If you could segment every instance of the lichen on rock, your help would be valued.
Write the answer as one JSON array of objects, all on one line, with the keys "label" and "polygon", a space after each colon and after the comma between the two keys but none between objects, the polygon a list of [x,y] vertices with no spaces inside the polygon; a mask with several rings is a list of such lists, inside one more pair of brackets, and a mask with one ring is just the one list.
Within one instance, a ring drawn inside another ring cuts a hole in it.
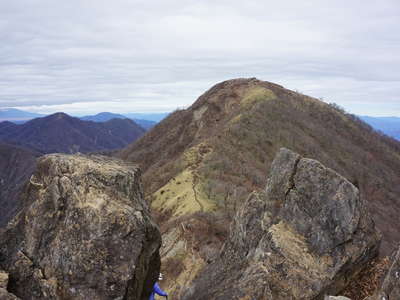
[{"label": "lichen on rock", "polygon": [[159,250],[161,239],[158,228],[151,220],[148,206],[143,197],[139,169],[117,160],[99,156],[50,154],[39,159],[37,169],[30,181],[36,184],[29,184],[24,193],[24,209],[14,219],[1,236],[0,266],[10,274],[9,291],[23,299],[147,299],[151,288],[158,275],[160,265]]},{"label": "lichen on rock", "polygon": [[371,259],[377,255],[380,242],[380,237],[357,188],[343,177],[315,160],[307,159],[286,149],[281,149],[273,162],[267,186],[263,192],[251,194],[246,202],[238,212],[231,226],[230,236],[221,251],[218,259],[204,268],[188,289],[183,299],[266,299],[270,300],[297,299],[323,299],[324,295],[334,295],[341,291],[357,272]]}]

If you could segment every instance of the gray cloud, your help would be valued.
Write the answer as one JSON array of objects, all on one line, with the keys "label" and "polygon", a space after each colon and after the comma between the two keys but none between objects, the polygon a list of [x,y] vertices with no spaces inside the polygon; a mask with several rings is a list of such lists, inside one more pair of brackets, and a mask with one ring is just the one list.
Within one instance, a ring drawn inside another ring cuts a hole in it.
[{"label": "gray cloud", "polygon": [[92,113],[102,111],[124,112],[129,111],[168,111],[189,105],[203,92],[216,82],[237,77],[258,77],[310,95],[340,104],[353,113],[375,115],[400,115],[400,36],[400,5],[398,1],[303,1],[257,1],[163,0],[153,1],[115,0],[76,0],[64,1],[42,0],[0,1],[0,107],[18,107],[40,112],[66,111],[72,113]]}]

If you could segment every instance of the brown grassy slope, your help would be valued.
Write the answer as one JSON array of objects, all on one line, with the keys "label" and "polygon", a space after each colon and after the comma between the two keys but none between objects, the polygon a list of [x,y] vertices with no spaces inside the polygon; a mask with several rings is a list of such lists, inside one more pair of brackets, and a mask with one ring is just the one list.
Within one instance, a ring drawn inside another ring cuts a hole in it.
[{"label": "brown grassy slope", "polygon": [[[215,210],[230,215],[252,190],[264,188],[269,168],[273,158],[279,148],[284,147],[291,149],[306,157],[314,158],[345,176],[359,187],[363,197],[367,199],[374,218],[384,237],[382,249],[386,254],[393,249],[400,233],[400,227],[397,222],[400,209],[400,143],[376,133],[369,126],[333,107],[318,100],[283,88],[274,84],[253,79],[236,79],[219,83],[204,94],[188,109],[177,111],[159,124],[139,140],[119,153],[120,157],[140,164],[143,171],[144,186],[148,196],[162,197],[163,187],[171,187],[172,181],[186,169],[191,169],[198,193],[215,205]],[[157,208],[162,211],[173,213],[181,203],[176,202],[168,208],[168,199],[163,199]],[[188,160],[188,150],[191,155]]]},{"label": "brown grassy slope", "polygon": [[390,266],[390,261],[389,257],[385,257],[381,258],[376,258],[368,263],[365,267],[365,269],[360,272],[341,294],[353,300],[363,300],[367,297],[373,295],[380,286],[382,281]]}]

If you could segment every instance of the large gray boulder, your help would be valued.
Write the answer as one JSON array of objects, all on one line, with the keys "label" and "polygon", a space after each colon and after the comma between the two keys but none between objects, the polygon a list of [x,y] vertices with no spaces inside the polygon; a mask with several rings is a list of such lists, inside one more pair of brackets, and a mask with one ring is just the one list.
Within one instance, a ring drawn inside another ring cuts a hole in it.
[{"label": "large gray boulder", "polygon": [[273,300],[288,299],[323,299],[325,295],[336,295],[368,261],[377,255],[380,242],[380,237],[362,199],[357,188],[343,177],[314,160],[304,158],[286,149],[281,149],[272,165],[269,181],[264,192],[252,194],[238,212],[232,225],[230,235],[218,258],[201,272],[188,289],[183,299],[269,299]]},{"label": "large gray boulder", "polygon": [[24,193],[24,209],[9,224],[5,232],[0,235],[0,265],[9,275],[8,291],[23,299],[127,299],[148,299],[152,286],[158,275],[160,265],[159,250],[161,239],[158,228],[151,220],[148,206],[143,198],[139,169],[116,160],[100,156],[90,156],[53,154],[40,158],[37,169]]}]

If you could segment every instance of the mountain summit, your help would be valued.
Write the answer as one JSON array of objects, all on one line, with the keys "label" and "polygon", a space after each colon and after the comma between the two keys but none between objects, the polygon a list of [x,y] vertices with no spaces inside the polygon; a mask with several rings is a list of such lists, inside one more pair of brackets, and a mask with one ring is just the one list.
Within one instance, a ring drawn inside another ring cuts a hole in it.
[{"label": "mountain summit", "polygon": [[[138,140],[121,151],[118,155],[126,160],[139,163],[143,171],[144,187],[152,206],[159,215],[165,244],[161,252],[164,266],[172,265],[170,271],[175,281],[170,283],[171,289],[182,287],[194,277],[198,268],[210,261],[225,239],[229,222],[251,192],[262,190],[273,159],[281,147],[290,149],[305,157],[317,160],[324,165],[342,175],[359,188],[361,197],[366,201],[378,228],[383,232],[382,253],[387,254],[395,248],[400,232],[397,220],[400,213],[400,144],[396,141],[381,135],[359,119],[344,112],[339,108],[316,99],[284,88],[276,84],[251,78],[224,81],[216,85],[199,97],[190,108],[174,112]],[[170,253],[182,255],[183,265],[178,268]],[[190,247],[197,256],[185,255],[186,247]],[[192,270],[189,275],[184,269]]]}]

